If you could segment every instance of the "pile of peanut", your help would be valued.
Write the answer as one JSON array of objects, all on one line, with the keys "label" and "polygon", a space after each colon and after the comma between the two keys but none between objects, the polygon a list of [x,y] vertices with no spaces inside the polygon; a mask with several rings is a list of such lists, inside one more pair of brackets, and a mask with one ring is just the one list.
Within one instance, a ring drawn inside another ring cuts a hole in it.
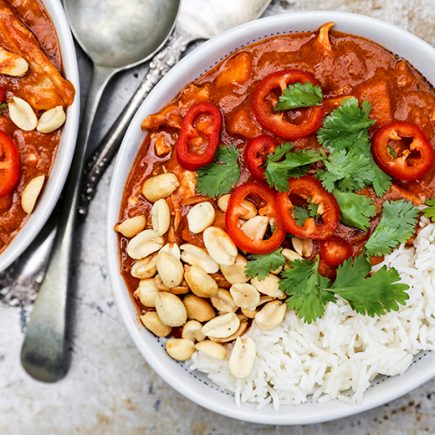
[{"label": "pile of peanut", "polygon": [[[141,193],[151,204],[151,227],[147,226],[147,216],[141,215],[129,218],[118,224],[114,229],[129,239],[126,249],[127,255],[135,261],[131,269],[131,275],[141,280],[134,294],[149,311],[140,316],[143,325],[158,337],[170,336],[173,328],[182,327],[181,338],[167,338],[166,349],[169,355],[177,361],[189,360],[196,351],[201,352],[212,358],[224,360],[229,358],[229,369],[236,378],[245,378],[251,373],[256,357],[255,341],[244,335],[253,321],[258,328],[269,331],[281,324],[286,312],[285,295],[279,288],[279,274],[282,268],[269,273],[264,280],[250,279],[245,274],[246,258],[239,253],[235,244],[224,230],[214,225],[215,209],[211,202],[200,202],[191,207],[187,216],[189,231],[195,234],[202,234],[205,249],[192,244],[165,243],[165,236],[170,227],[171,211],[166,198],[173,194],[180,185],[176,175],[168,172],[148,178],[143,184]],[[266,216],[260,216],[252,202],[246,200],[240,205],[246,210],[240,223],[242,230],[252,238],[264,236]],[[313,243],[309,240],[292,239],[294,251],[286,248],[281,251],[288,262],[311,255]],[[223,195],[217,200],[218,207],[225,213],[230,195]],[[222,288],[224,282],[228,288]]]}]

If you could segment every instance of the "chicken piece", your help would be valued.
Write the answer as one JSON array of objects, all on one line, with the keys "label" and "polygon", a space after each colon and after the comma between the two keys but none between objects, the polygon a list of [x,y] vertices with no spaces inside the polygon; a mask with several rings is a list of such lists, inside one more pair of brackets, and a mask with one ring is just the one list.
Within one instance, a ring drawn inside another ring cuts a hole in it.
[{"label": "chicken piece", "polygon": [[175,142],[171,135],[164,131],[155,132],[151,133],[150,141],[150,145],[154,147],[155,154],[160,157],[164,156],[170,153]]},{"label": "chicken piece", "polygon": [[191,84],[181,92],[174,102],[170,104],[160,111],[154,114],[147,116],[141,124],[141,128],[144,130],[154,131],[162,127],[169,127],[177,129],[181,128],[183,116],[192,105],[204,101],[209,101],[209,85],[199,86]]},{"label": "chicken piece", "polygon": [[329,22],[321,26],[318,32],[317,43],[321,46],[324,51],[331,52],[332,50],[329,34],[330,30],[335,26],[335,23],[331,22]]},{"label": "chicken piece", "polygon": [[223,65],[222,70],[217,77],[216,82],[216,87],[225,87],[235,83],[242,84],[246,82],[249,78],[251,74],[252,68],[252,59],[250,54],[246,52],[243,52],[231,58]]},{"label": "chicken piece", "polygon": [[24,99],[36,110],[47,110],[57,106],[68,106],[72,104],[75,92],[73,85],[62,77],[60,73],[46,56],[35,37],[27,28],[24,24],[14,13],[5,0],[0,0],[0,43],[4,49],[22,57],[30,64],[30,69],[26,76],[20,79],[20,86],[16,89],[15,94]]},{"label": "chicken piece", "polygon": [[376,120],[377,124],[380,125],[393,121],[391,102],[387,81],[383,79],[371,79],[362,83],[355,92],[360,102],[367,100],[372,104],[372,109],[370,115],[372,119]]},{"label": "chicken piece", "polygon": [[253,117],[252,111],[247,108],[241,108],[232,113],[226,117],[226,124],[228,132],[233,136],[237,135],[241,136],[245,138],[252,138],[258,136],[261,132],[261,130],[256,122]]}]

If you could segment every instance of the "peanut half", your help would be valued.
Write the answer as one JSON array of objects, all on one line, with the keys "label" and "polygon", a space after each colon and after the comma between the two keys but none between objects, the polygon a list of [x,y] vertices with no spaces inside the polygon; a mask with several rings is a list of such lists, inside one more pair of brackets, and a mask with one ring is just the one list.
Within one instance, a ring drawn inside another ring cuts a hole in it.
[{"label": "peanut half", "polygon": [[144,326],[155,335],[159,337],[165,337],[171,333],[172,329],[171,327],[163,324],[160,319],[156,312],[148,312],[143,315],[139,317]]},{"label": "peanut half", "polygon": [[15,77],[21,77],[25,75],[29,68],[28,62],[22,57],[14,53],[8,51],[1,47],[0,48],[0,74]]},{"label": "peanut half", "polygon": [[193,266],[199,266],[203,269],[208,273],[217,273],[219,269],[219,265],[207,254],[205,250],[195,245],[191,244],[184,244],[180,246],[181,252],[181,258],[184,262]]},{"label": "peanut half", "polygon": [[155,299],[156,310],[159,317],[163,324],[174,327],[181,326],[185,324],[187,320],[187,314],[186,309],[183,303],[179,297],[171,293],[167,292],[159,292]]},{"label": "peanut half", "polygon": [[195,234],[198,234],[202,232],[207,228],[213,224],[215,217],[215,211],[213,205],[209,202],[202,202],[193,206],[189,211],[187,217],[189,231]]},{"label": "peanut half", "polygon": [[148,201],[152,202],[169,197],[179,186],[180,184],[176,175],[172,173],[164,173],[148,178],[143,184],[141,192]]},{"label": "peanut half", "polygon": [[42,190],[45,180],[45,175],[42,175],[35,177],[29,181],[23,190],[21,197],[21,204],[22,208],[27,214],[31,214],[33,212],[34,208]]},{"label": "peanut half", "polygon": [[234,264],[229,266],[223,265],[220,266],[222,273],[227,281],[231,284],[237,284],[249,282],[249,278],[245,275],[245,267],[248,261],[242,256],[237,254]]},{"label": "peanut half", "polygon": [[36,128],[39,132],[44,133],[50,133],[60,128],[65,123],[66,119],[66,114],[62,106],[57,106],[44,112],[41,116],[39,120]]},{"label": "peanut half", "polygon": [[38,121],[35,113],[29,103],[22,99],[18,97],[13,97],[11,101],[8,104],[9,116],[13,123],[19,128],[24,131],[31,131],[35,129],[37,125]]},{"label": "peanut half", "polygon": [[226,338],[230,336],[235,333],[238,329],[240,325],[240,321],[235,313],[227,313],[216,317],[205,324],[202,328],[202,332],[205,336],[209,337],[222,338]]},{"label": "peanut half", "polygon": [[228,352],[225,346],[221,344],[214,342],[210,340],[205,340],[195,344],[196,350],[201,352],[210,357],[215,359],[224,360],[228,358]]},{"label": "peanut half", "polygon": [[260,294],[254,286],[250,284],[244,283],[246,284],[235,284],[230,288],[230,292],[236,305],[241,308],[245,308],[250,310],[254,310],[258,305],[260,301]]},{"label": "peanut half", "polygon": [[236,341],[229,360],[229,366],[231,374],[235,377],[239,379],[243,379],[247,377],[251,374],[255,362],[256,354],[256,346],[254,341],[249,337],[238,337]]},{"label": "peanut half", "polygon": [[159,291],[155,284],[154,279],[144,279],[139,282],[138,287],[133,294],[133,296],[139,299],[142,304],[146,307],[155,307],[155,301],[157,294],[158,296]]},{"label": "peanut half", "polygon": [[139,215],[134,217],[128,218],[115,226],[115,231],[120,233],[127,238],[131,238],[133,237],[145,229],[146,225],[146,219],[145,215]]},{"label": "peanut half", "polygon": [[183,302],[185,306],[187,313],[188,319],[196,320],[200,322],[205,322],[210,320],[216,316],[215,312],[212,307],[208,301],[193,294],[189,294],[184,297]]},{"label": "peanut half", "polygon": [[190,288],[195,295],[206,298],[212,297],[216,295],[218,291],[218,285],[214,279],[209,275],[199,266],[194,265],[188,269],[185,273],[185,279]]},{"label": "peanut half", "polygon": [[285,316],[286,312],[286,304],[279,301],[272,301],[265,304],[263,308],[256,314],[254,322],[260,329],[265,330],[269,330],[273,329],[279,325],[283,320]]},{"label": "peanut half", "polygon": [[238,251],[236,245],[225,231],[218,227],[210,226],[203,233],[203,240],[208,253],[218,264],[223,265],[230,266],[234,264]]},{"label": "peanut half", "polygon": [[157,254],[153,254],[141,260],[135,262],[132,266],[131,271],[131,275],[136,278],[145,279],[154,277],[157,272],[156,263]]},{"label": "peanut half", "polygon": [[182,338],[191,340],[194,342],[199,342],[205,339],[205,336],[202,331],[202,324],[196,320],[188,320],[186,324],[183,326],[182,333]]},{"label": "peanut half", "polygon": [[152,226],[154,230],[159,236],[163,236],[169,230],[170,222],[170,218],[171,216],[169,207],[165,199],[158,199],[153,205],[151,209],[151,214]]},{"label": "peanut half", "polygon": [[166,343],[165,347],[168,354],[174,359],[180,361],[185,361],[191,358],[192,355],[195,351],[195,347],[193,341],[186,339],[169,338]]},{"label": "peanut half", "polygon": [[159,250],[163,247],[164,241],[162,237],[157,235],[153,229],[148,229],[141,232],[131,239],[128,244],[126,250],[127,254],[133,259],[140,260]]}]

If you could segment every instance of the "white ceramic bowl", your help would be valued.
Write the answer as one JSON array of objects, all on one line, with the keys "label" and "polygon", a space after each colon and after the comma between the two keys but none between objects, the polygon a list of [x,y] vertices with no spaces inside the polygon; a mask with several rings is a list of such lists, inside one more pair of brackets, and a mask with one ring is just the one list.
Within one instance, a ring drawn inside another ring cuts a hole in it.
[{"label": "white ceramic bowl", "polygon": [[55,206],[60,195],[71,165],[76,142],[80,111],[79,77],[76,54],[74,44],[68,23],[61,4],[59,0],[43,0],[44,5],[55,27],[60,45],[65,76],[74,85],[76,92],[74,101],[67,111],[67,119],[63,129],[61,139],[52,169],[40,199],[35,210],[4,252],[0,254],[0,273],[16,260],[31,243],[48,219]]},{"label": "white ceramic bowl", "polygon": [[233,29],[203,44],[179,63],[159,82],[139,109],[124,139],[113,174],[109,199],[107,222],[108,267],[115,298],[122,317],[132,338],[146,360],[163,379],[179,392],[198,404],[221,414],[246,421],[271,424],[305,424],[330,420],[354,414],[380,405],[401,396],[435,376],[435,353],[427,352],[416,357],[413,364],[403,375],[379,380],[366,392],[363,402],[357,405],[350,405],[337,401],[331,401],[319,403],[312,402],[297,406],[281,406],[278,412],[269,407],[258,411],[253,404],[244,404],[238,409],[231,394],[223,392],[198,372],[190,372],[183,365],[172,360],[166,353],[161,342],[148,332],[137,320],[137,314],[119,270],[118,240],[113,228],[117,221],[124,187],[130,170],[145,135],[139,127],[144,118],[160,109],[186,85],[236,49],[268,36],[297,31],[314,31],[324,22],[332,21],[336,23],[336,30],[363,36],[372,40],[411,62],[431,83],[435,85],[435,49],[418,38],[392,25],[364,16],[347,13],[318,11],[286,14],[254,21]]}]

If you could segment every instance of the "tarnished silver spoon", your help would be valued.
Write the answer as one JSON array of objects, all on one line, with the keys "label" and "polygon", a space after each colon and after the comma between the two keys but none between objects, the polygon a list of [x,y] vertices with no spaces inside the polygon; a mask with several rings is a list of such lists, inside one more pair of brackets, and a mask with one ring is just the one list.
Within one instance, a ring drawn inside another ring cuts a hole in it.
[{"label": "tarnished silver spoon", "polygon": [[118,72],[134,66],[149,59],[165,42],[172,30],[177,15],[179,4],[179,0],[63,0],[75,37],[94,65],[92,82],[87,97],[87,102],[83,115],[72,166],[66,183],[57,218],[57,230],[52,255],[28,325],[21,353],[21,360],[24,368],[32,377],[45,382],[54,382],[62,378],[66,372],[65,347],[65,336],[67,295],[70,284],[71,266],[71,257],[82,171],[91,127],[103,90],[111,78]]}]

